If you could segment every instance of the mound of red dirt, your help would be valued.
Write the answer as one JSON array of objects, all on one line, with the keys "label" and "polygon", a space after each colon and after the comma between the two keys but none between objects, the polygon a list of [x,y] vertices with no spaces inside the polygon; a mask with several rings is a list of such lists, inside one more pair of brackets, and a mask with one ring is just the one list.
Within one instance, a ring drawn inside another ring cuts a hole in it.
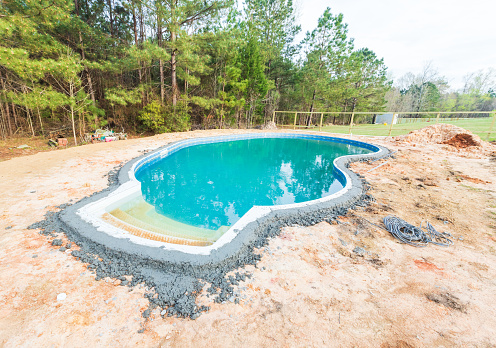
[{"label": "mound of red dirt", "polygon": [[480,137],[462,128],[449,124],[438,124],[434,125],[428,126],[418,130],[415,130],[404,136],[399,136],[395,138],[396,141],[420,144],[446,144],[457,148],[480,147],[484,145]]},{"label": "mound of red dirt", "polygon": [[445,144],[453,146],[459,148],[464,148],[472,146],[478,146],[482,145],[474,140],[474,135],[472,134],[460,133],[450,139],[442,143]]}]

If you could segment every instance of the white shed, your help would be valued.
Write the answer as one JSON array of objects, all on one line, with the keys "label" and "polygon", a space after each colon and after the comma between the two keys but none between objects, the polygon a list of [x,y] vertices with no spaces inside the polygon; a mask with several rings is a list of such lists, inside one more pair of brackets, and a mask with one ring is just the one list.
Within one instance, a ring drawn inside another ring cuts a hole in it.
[{"label": "white shed", "polygon": [[375,120],[375,124],[385,124],[383,123],[391,124],[391,122],[394,124],[398,123],[397,122],[397,114],[389,113],[385,113],[387,114],[381,114],[376,116]]}]

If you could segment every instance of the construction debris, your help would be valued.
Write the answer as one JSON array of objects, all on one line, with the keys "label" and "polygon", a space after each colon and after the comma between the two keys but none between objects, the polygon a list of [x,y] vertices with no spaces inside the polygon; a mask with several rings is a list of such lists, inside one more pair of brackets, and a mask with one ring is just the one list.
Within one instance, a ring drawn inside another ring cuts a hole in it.
[{"label": "construction debris", "polygon": [[116,133],[112,130],[107,129],[103,130],[102,129],[98,129],[94,132],[95,133],[90,135],[90,141],[93,143],[99,141],[104,142],[108,142],[120,140],[126,140],[127,138],[127,133],[122,132]]}]

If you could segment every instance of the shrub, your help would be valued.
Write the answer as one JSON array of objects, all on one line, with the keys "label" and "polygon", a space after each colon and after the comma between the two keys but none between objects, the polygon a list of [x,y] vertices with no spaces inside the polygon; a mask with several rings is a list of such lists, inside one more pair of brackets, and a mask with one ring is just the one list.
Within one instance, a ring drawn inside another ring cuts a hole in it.
[{"label": "shrub", "polygon": [[169,129],[170,132],[175,132],[186,131],[190,130],[191,126],[190,118],[189,111],[190,113],[190,108],[187,102],[188,101],[180,100],[175,107],[171,105],[164,107],[165,115],[165,124]]},{"label": "shrub", "polygon": [[175,107],[171,105],[163,106],[159,101],[153,101],[145,106],[142,111],[140,111],[138,118],[147,129],[157,133],[185,131],[189,130],[191,126],[189,113],[190,109],[186,101],[179,101]]}]

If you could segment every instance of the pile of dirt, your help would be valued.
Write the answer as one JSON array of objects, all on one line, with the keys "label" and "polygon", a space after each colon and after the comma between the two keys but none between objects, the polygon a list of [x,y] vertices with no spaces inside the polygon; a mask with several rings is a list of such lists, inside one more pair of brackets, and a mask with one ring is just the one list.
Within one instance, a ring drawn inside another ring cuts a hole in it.
[{"label": "pile of dirt", "polygon": [[473,146],[479,147],[483,146],[483,142],[480,137],[462,128],[449,124],[438,124],[434,125],[428,126],[418,130],[415,130],[406,135],[395,137],[395,140],[401,142],[406,142],[420,144],[447,144],[459,148],[465,148]]},{"label": "pile of dirt", "polygon": [[474,134],[460,133],[450,139],[442,143],[445,144],[453,146],[457,148],[466,148],[472,146],[481,146],[481,143],[478,143],[474,138]]},{"label": "pile of dirt", "polygon": [[263,130],[273,130],[277,129],[277,127],[275,123],[276,122],[271,121],[269,122],[262,127]]},{"label": "pile of dirt", "polygon": [[488,142],[484,141],[478,136],[465,129],[449,124],[436,124],[413,131],[406,135],[398,136],[393,138],[391,142],[410,144],[414,146],[419,145],[432,145],[436,144],[443,145],[444,150],[457,153],[461,156],[478,157],[483,156],[491,156],[495,151],[495,146]]}]

